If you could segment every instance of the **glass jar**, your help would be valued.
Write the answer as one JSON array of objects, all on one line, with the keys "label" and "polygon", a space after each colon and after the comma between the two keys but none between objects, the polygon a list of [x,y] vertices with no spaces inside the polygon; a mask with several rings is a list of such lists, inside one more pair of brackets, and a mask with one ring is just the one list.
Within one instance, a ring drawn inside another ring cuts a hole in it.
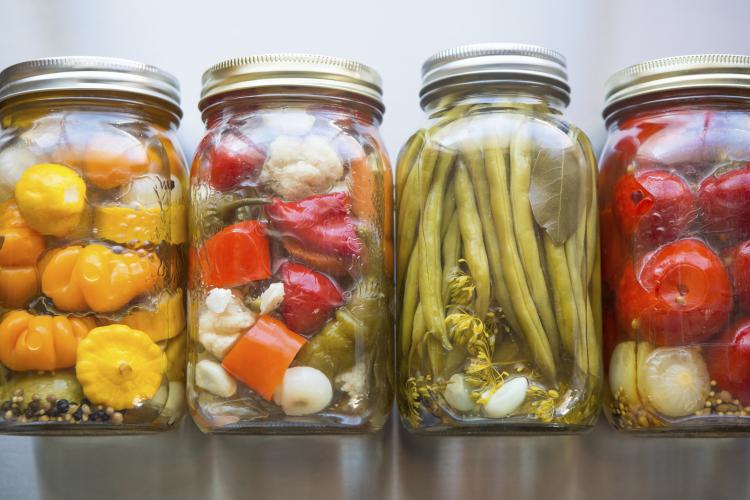
[{"label": "glass jar", "polygon": [[217,64],[204,74],[200,107],[208,130],[196,153],[191,174],[191,246],[189,298],[188,401],[194,420],[203,431],[229,433],[294,433],[376,431],[385,423],[392,401],[392,175],[378,129],[383,112],[380,78],[374,70],[357,62],[325,56],[278,54],[236,59]]},{"label": "glass jar", "polygon": [[178,85],[174,77],[154,67],[131,61],[93,57],[64,57],[28,61],[6,68],[0,75],[0,405],[0,433],[125,433],[169,429],[182,414],[184,404],[185,324],[182,269],[187,247],[187,170],[175,134],[181,116]]},{"label": "glass jar", "polygon": [[600,405],[601,372],[598,237],[595,184],[596,164],[587,137],[561,115],[570,99],[564,57],[545,48],[512,44],[488,44],[455,48],[433,55],[423,66],[422,106],[429,114],[429,122],[404,145],[397,167],[397,281],[400,310],[398,329],[398,397],[402,419],[410,430],[447,433],[579,431],[594,425]]},{"label": "glass jar", "polygon": [[602,157],[600,181],[602,234],[602,264],[605,316],[604,343],[609,375],[607,415],[616,428],[629,431],[694,433],[750,430],[750,320],[750,56],[705,55],[667,58],[636,65],[613,75],[607,83],[606,118],[609,136]]}]

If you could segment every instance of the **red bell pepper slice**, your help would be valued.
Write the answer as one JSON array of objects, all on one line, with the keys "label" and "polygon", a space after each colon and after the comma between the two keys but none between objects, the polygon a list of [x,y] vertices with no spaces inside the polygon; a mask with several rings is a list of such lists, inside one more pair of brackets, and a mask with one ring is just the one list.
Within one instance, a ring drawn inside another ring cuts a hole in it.
[{"label": "red bell pepper slice", "polygon": [[326,276],[300,264],[288,262],[281,266],[281,274],[284,286],[284,298],[280,310],[285,322],[292,330],[305,336],[310,336],[322,327],[336,308],[342,306],[344,302],[342,293],[338,286]]},{"label": "red bell pepper slice", "polygon": [[223,360],[222,365],[226,371],[255,391],[267,400],[271,400],[274,393],[283,380],[285,372],[306,341],[303,337],[290,330],[284,323],[270,316],[261,316],[252,328],[239,339]]},{"label": "red bell pepper slice", "polygon": [[253,281],[271,278],[271,264],[269,244],[263,223],[256,221],[245,221],[227,227],[209,239],[199,253],[200,264],[204,283],[213,287],[234,287]]},{"label": "red bell pepper slice", "polygon": [[220,139],[210,157],[208,171],[209,184],[216,189],[223,191],[229,190],[238,186],[244,181],[249,180],[258,173],[265,160],[265,154],[248,139],[236,132],[230,132]]},{"label": "red bell pepper slice", "polygon": [[297,240],[301,245],[308,249],[325,254],[331,254],[349,258],[361,255],[363,249],[362,244],[357,234],[355,225],[349,213],[351,204],[347,192],[336,192],[327,194],[312,196],[296,202],[285,202],[279,199],[273,199],[271,204],[265,206],[265,210],[274,227],[281,232],[283,237]]}]

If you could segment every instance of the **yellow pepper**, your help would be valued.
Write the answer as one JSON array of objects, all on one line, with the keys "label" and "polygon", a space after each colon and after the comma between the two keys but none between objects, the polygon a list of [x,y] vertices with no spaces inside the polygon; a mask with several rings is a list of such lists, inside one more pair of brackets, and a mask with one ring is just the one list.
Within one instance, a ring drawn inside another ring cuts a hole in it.
[{"label": "yellow pepper", "polygon": [[136,407],[154,396],[162,383],[167,365],[167,358],[157,344],[152,341],[146,333],[121,324],[114,324],[93,329],[79,344],[77,353],[76,374],[86,396],[93,404],[109,406],[115,409],[128,409]]},{"label": "yellow pepper", "polygon": [[30,227],[43,234],[61,237],[65,236],[78,226],[86,203],[86,186],[82,178],[72,169],[63,165],[55,164],[40,164],[27,168],[16,185],[15,196],[20,212]]},{"label": "yellow pepper", "polygon": [[110,240],[118,243],[139,245],[148,242],[154,242],[167,241],[174,244],[184,243],[187,239],[187,233],[186,222],[187,212],[185,204],[173,204],[169,209],[170,228],[166,228],[164,223],[162,210],[160,207],[134,208],[114,205],[97,207],[95,213],[95,229],[99,238]]},{"label": "yellow pepper", "polygon": [[116,312],[134,299],[152,290],[160,281],[158,258],[152,254],[144,255],[128,251],[116,253],[106,246],[99,244],[92,244],[85,247],[73,246],[54,251],[44,258],[40,264],[42,288],[43,293],[51,298],[56,306],[62,311],[83,311],[89,309],[96,312]]},{"label": "yellow pepper", "polygon": [[5,315],[0,325],[0,362],[8,368],[15,371],[41,370],[52,371],[75,366],[77,348],[80,340],[86,337],[90,330],[96,326],[92,318],[69,318],[65,316],[34,316],[25,311],[15,310]]},{"label": "yellow pepper", "polygon": [[182,291],[178,290],[174,294],[164,291],[160,296],[156,311],[151,311],[135,310],[122,319],[121,323],[136,329],[143,331],[149,335],[153,341],[158,342],[172,338],[180,334],[186,326],[184,310],[183,295]]},{"label": "yellow pepper", "polygon": [[36,267],[37,260],[45,247],[44,237],[29,227],[23,218],[15,201],[11,199],[0,204],[0,306],[8,308],[18,308],[26,306],[30,300],[37,295],[39,287],[39,279]]}]

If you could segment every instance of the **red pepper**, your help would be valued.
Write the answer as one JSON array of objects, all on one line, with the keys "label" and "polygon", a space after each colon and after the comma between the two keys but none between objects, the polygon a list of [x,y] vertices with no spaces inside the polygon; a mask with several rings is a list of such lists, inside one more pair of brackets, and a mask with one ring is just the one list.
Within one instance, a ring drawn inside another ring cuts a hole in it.
[{"label": "red pepper", "polygon": [[267,279],[271,277],[270,254],[269,243],[265,233],[265,228],[263,224],[257,221],[245,221],[227,227],[209,239],[199,253],[199,263],[202,269],[203,280],[207,285],[215,287],[234,287],[253,281]]},{"label": "red pepper", "polygon": [[221,138],[210,157],[210,162],[208,174],[210,184],[216,189],[224,191],[237,187],[242,182],[254,176],[260,169],[265,159],[265,155],[248,139],[235,132],[230,132]]},{"label": "red pepper", "polygon": [[310,336],[323,326],[335,309],[344,303],[341,291],[336,284],[326,276],[300,264],[286,262],[280,269],[284,286],[284,299],[281,305],[281,313],[287,326],[299,334]]},{"label": "red pepper", "polygon": [[362,245],[357,234],[354,223],[349,213],[350,207],[350,202],[348,194],[343,192],[334,193],[312,196],[297,202],[285,202],[279,199],[273,199],[271,204],[266,206],[266,212],[276,228],[281,232],[283,237],[297,240],[303,247],[320,253],[348,258],[359,256],[362,252]]}]

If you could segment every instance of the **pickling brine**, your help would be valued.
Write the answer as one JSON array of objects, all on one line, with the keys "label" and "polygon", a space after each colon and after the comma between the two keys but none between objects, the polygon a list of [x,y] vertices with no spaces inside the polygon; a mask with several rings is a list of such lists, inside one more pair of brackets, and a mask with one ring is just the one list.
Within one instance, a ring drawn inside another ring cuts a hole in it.
[{"label": "pickling brine", "polygon": [[[560,116],[569,98],[563,57],[543,48],[502,44],[463,47],[439,53],[425,63],[421,105],[431,114],[428,124],[410,138],[401,153],[397,169],[397,269],[399,302],[398,345],[398,396],[402,418],[411,430],[443,432],[475,432],[578,431],[593,425],[600,405],[601,363],[596,165],[587,137]],[[531,65],[545,75],[520,75]]]},{"label": "pickling brine", "polygon": [[379,77],[369,68],[350,61],[319,56],[279,55],[250,57],[219,64],[204,74],[204,97],[200,104],[208,129],[192,165],[192,190],[190,287],[189,402],[196,423],[207,432],[336,432],[377,430],[384,424],[391,402],[392,203],[392,176],[377,130],[382,114]]},{"label": "pickling brine", "polygon": [[750,307],[748,300],[750,257],[750,57],[707,55],[668,58],[637,65],[614,75],[608,82],[607,118],[609,137],[603,155],[600,181],[605,322],[605,354],[609,374],[607,414],[616,428],[633,432],[706,433],[747,432],[750,428]]},{"label": "pickling brine", "polygon": [[187,240],[187,170],[174,135],[181,115],[177,80],[160,70],[140,63],[102,58],[74,57],[23,62],[0,72],[0,347],[0,433],[80,433],[153,431],[171,427],[182,414],[184,402],[185,330],[183,265]]}]

